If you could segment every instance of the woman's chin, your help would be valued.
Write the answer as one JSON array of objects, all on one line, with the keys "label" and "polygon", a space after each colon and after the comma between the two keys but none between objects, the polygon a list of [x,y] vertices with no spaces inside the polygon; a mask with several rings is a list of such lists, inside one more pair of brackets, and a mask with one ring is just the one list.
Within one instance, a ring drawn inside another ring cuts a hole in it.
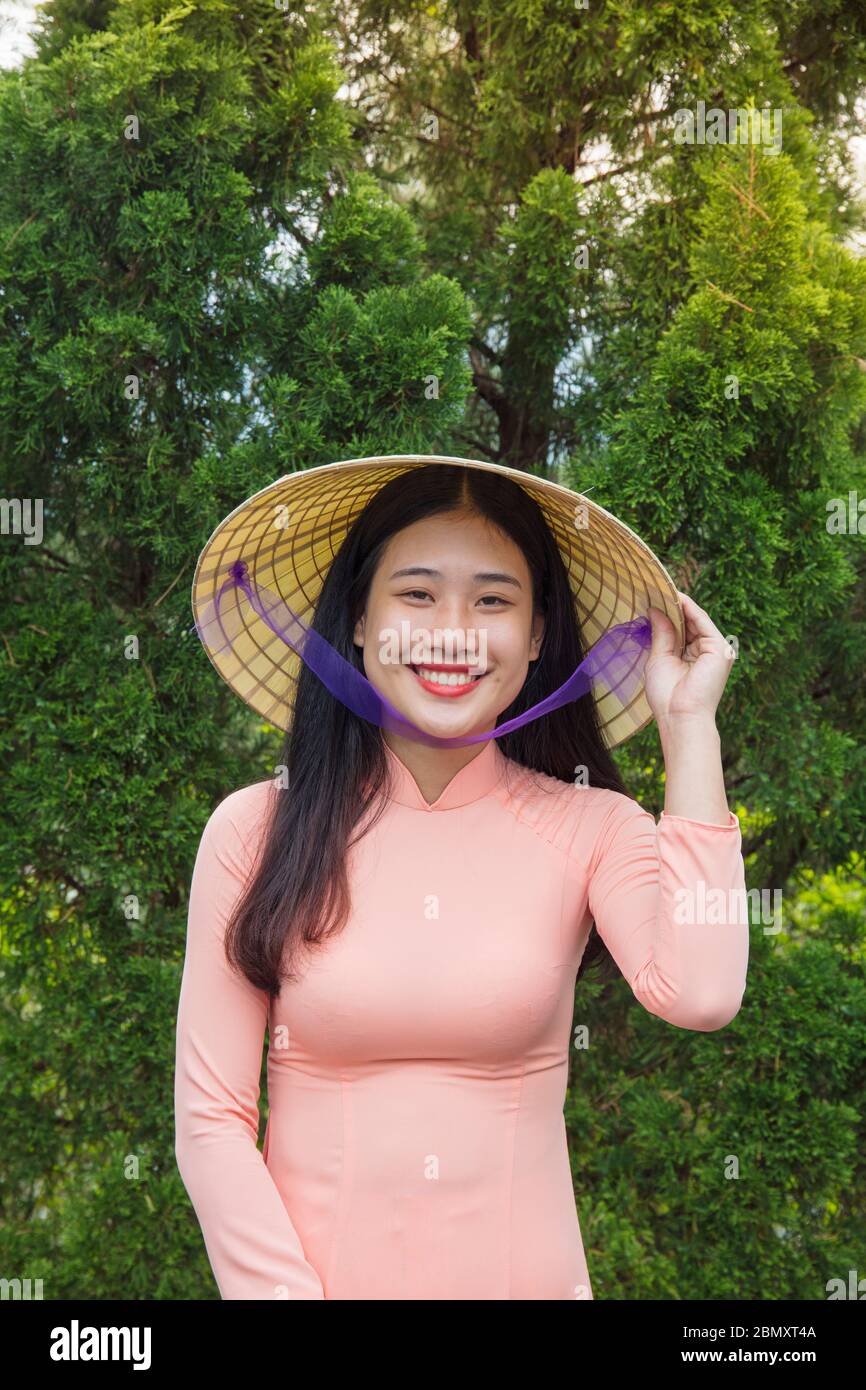
[{"label": "woman's chin", "polygon": [[[403,717],[408,720],[423,733],[441,738],[462,737],[470,734],[484,732],[495,727],[497,715],[491,711],[446,709],[432,711],[426,701],[401,702],[398,706],[395,700],[394,705]],[[439,698],[434,696],[431,700]]]}]

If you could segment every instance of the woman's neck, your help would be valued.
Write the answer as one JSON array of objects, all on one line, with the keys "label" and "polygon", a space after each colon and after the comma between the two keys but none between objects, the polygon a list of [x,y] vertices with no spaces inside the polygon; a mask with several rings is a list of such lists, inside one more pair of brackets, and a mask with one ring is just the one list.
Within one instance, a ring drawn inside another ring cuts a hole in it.
[{"label": "woman's neck", "polygon": [[429,805],[434,803],[460,770],[481,753],[487,745],[483,743],[450,749],[437,749],[389,732],[383,732],[383,740],[409,771],[416,782],[421,793]]}]

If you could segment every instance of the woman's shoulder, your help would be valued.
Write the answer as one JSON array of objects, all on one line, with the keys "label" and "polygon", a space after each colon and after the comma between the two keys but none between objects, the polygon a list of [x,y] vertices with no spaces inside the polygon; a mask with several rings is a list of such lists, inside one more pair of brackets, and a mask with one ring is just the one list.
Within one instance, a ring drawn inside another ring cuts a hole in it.
[{"label": "woman's shoulder", "polygon": [[568,781],[509,761],[507,775],[504,781],[506,806],[517,819],[530,827],[541,837],[569,856],[579,856],[584,863],[589,857],[603,827],[609,823],[649,814],[631,796],[616,790],[590,785],[582,780],[583,769],[576,767],[574,781]]},{"label": "woman's shoulder", "polygon": [[273,799],[277,794],[276,783],[271,779],[266,779],[231,791],[220,800],[211,813],[205,826],[202,837],[217,847],[240,844],[249,849],[261,836],[273,807]]}]

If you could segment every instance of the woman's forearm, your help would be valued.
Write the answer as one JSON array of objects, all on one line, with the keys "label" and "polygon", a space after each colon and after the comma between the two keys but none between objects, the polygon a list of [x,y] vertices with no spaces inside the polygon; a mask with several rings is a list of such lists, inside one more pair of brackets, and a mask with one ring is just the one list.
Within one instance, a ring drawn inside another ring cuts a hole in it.
[{"label": "woman's forearm", "polygon": [[722,768],[720,738],[714,716],[701,714],[679,717],[658,725],[665,767],[665,801],[664,810],[667,815],[684,817],[713,824],[727,825],[730,818]]}]

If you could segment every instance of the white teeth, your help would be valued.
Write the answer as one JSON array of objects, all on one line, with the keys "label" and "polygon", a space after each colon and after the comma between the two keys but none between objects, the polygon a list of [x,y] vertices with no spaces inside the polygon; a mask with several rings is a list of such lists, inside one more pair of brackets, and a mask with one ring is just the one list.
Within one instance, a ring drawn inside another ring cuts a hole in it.
[{"label": "white teeth", "polygon": [[433,683],[450,686],[464,685],[472,683],[481,677],[465,675],[466,674],[434,672],[426,668],[416,668],[420,677]]}]

